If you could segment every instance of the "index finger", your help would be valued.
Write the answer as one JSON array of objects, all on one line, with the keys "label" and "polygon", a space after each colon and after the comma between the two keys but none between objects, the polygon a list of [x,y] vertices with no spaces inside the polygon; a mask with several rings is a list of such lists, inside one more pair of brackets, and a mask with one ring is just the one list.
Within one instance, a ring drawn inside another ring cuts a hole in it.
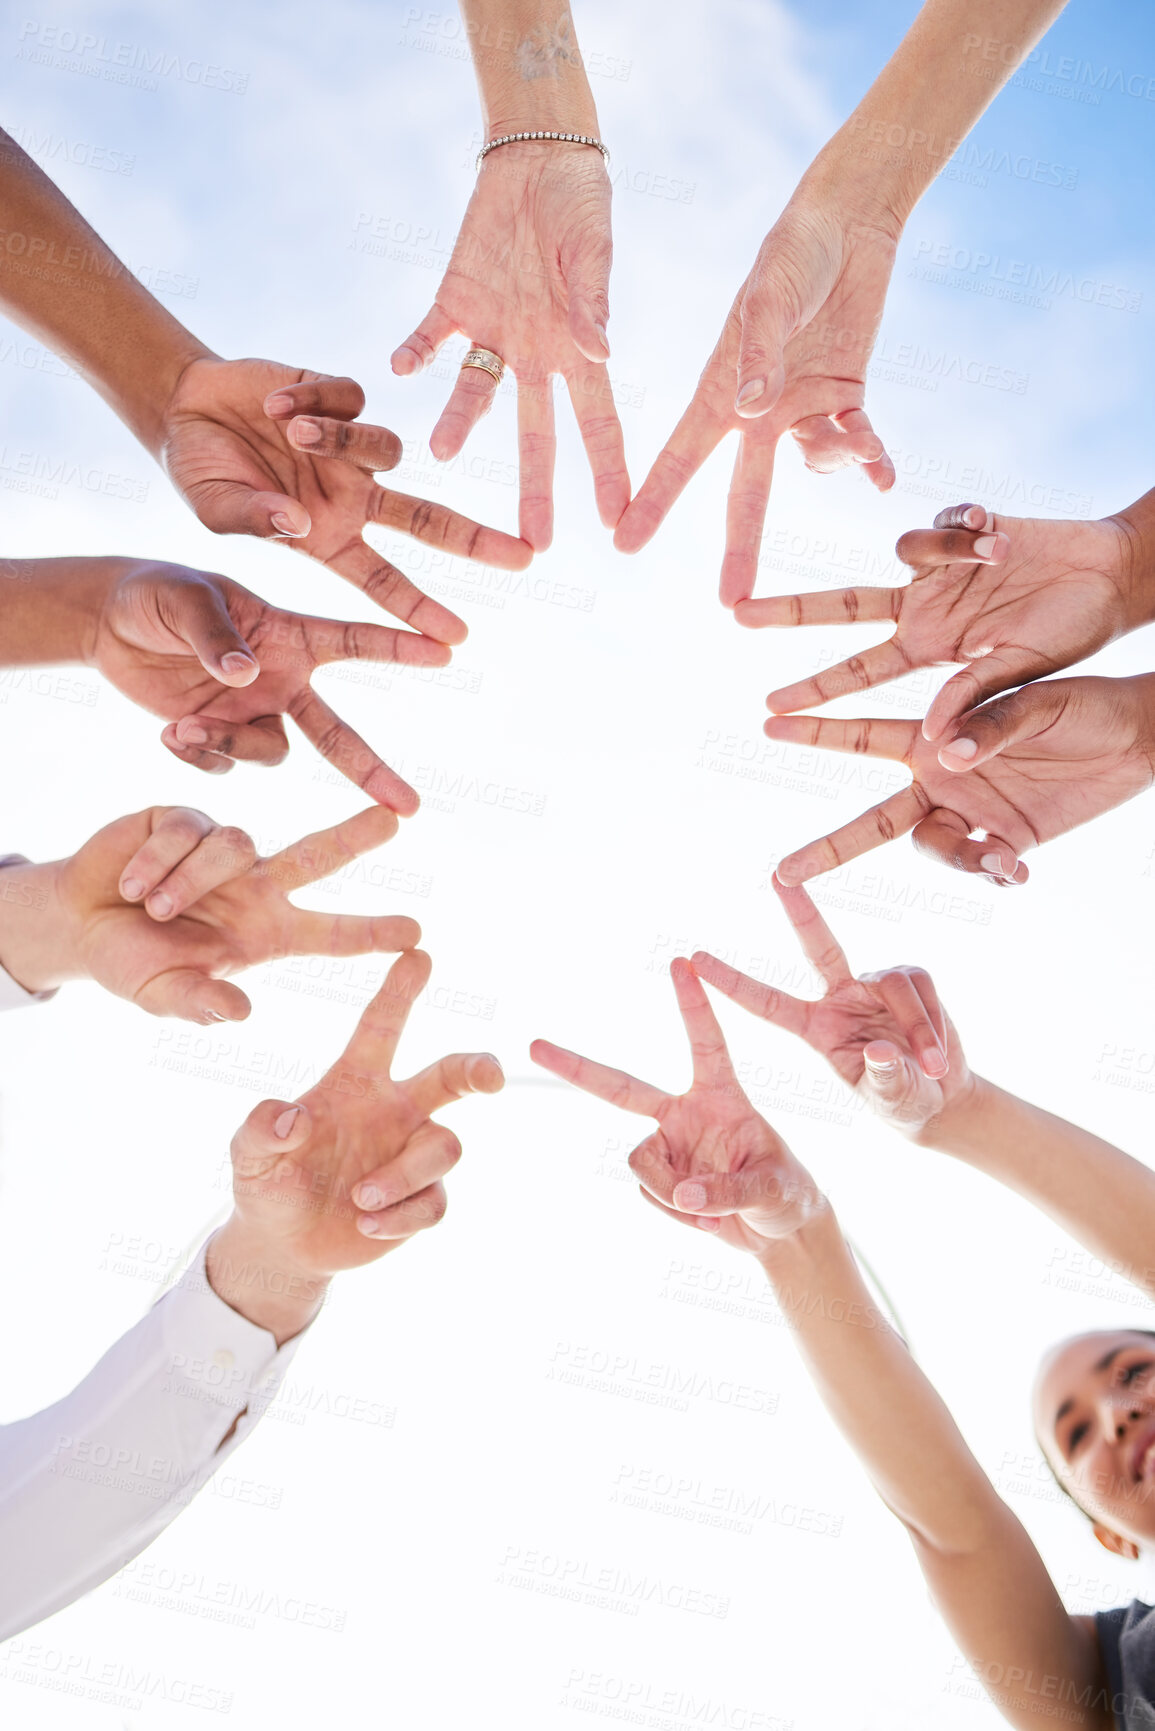
[{"label": "index finger", "polygon": [[671,964],[670,972],[683,1022],[691,1046],[693,1082],[695,1086],[714,1091],[741,1091],[721,1029],[701,982],[688,962],[677,957]]},{"label": "index finger", "polygon": [[775,875],[773,885],[785,912],[798,938],[803,953],[827,986],[833,988],[854,978],[846,956],[808,892],[799,885],[786,885]]},{"label": "index finger", "polygon": [[767,419],[744,422],[727,499],[726,520],[726,545],[720,579],[720,598],[724,606],[731,607],[749,598],[757,580],[758,559],[772,482],[779,430],[772,414]]},{"label": "index finger", "polygon": [[369,797],[402,815],[413,815],[421,801],[416,791],[390,769],[352,728],[342,720],[307,684],[290,705],[288,712],[311,743],[343,775],[360,787]]},{"label": "index finger", "polygon": [[428,981],[432,968],[431,958],[422,950],[405,951],[392,966],[383,984],[364,1011],[343,1055],[342,1063],[360,1074],[388,1078],[398,1043],[414,1003]]},{"label": "index finger", "polygon": [[526,541],[484,525],[446,507],[375,485],[367,520],[395,530],[460,557],[505,570],[517,571],[525,569],[532,561],[533,549]]},{"label": "index finger", "polygon": [[836,831],[809,844],[783,860],[777,869],[777,875],[784,884],[796,885],[841,865],[909,831],[925,817],[931,808],[930,798],[917,781],[895,794]]},{"label": "index finger", "polygon": [[733,609],[737,623],[750,628],[811,626],[895,620],[898,589],[872,586],[743,600]]},{"label": "index finger", "polygon": [[[468,627],[458,616],[424,593],[388,559],[369,545],[358,530],[334,553],[322,559],[325,566],[361,589],[373,602],[425,635],[443,644],[459,644],[468,634]],[[385,493],[373,483],[374,497],[370,499],[370,508],[375,503],[375,495]]]},{"label": "index finger", "polygon": [[665,1092],[625,1072],[595,1062],[569,1050],[540,1039],[531,1043],[530,1056],[534,1062],[578,1088],[625,1110],[656,1118],[669,1096]]},{"label": "index finger", "polygon": [[259,862],[254,869],[256,873],[272,878],[285,893],[326,878],[364,854],[384,844],[397,833],[399,823],[395,812],[384,805],[374,805],[331,827],[308,835]]},{"label": "index finger", "polygon": [[763,724],[763,731],[768,737],[786,742],[815,746],[827,750],[885,758],[895,761],[906,761],[919,735],[919,724],[874,717],[843,719],[791,715],[771,718]]},{"label": "index finger", "polygon": [[637,552],[650,540],[683,490],[730,429],[731,420],[706,400],[705,387],[701,384],[667,443],[657,457],[639,492],[626,509],[614,536],[614,547],[625,553]]}]

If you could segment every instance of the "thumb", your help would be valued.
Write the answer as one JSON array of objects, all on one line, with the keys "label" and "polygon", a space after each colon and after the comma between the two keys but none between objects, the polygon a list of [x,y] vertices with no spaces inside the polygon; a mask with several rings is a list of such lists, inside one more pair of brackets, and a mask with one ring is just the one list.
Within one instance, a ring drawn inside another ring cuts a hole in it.
[{"label": "thumb", "polygon": [[673,1206],[683,1213],[716,1217],[739,1214],[754,1231],[773,1232],[774,1224],[797,1204],[810,1201],[817,1193],[816,1186],[807,1173],[789,1163],[774,1167],[758,1166],[731,1173],[703,1173],[679,1182],[673,1190]]},{"label": "thumb", "polygon": [[[1039,672],[1041,658],[1037,652],[1008,645],[978,657],[967,667],[946,681],[934,699],[922,724],[923,738],[931,742],[948,732],[952,722],[956,722],[969,710],[1004,691],[1021,684]],[[948,766],[955,768],[969,767],[969,760]]]},{"label": "thumb", "polygon": [[228,686],[245,687],[258,677],[260,668],[255,654],[233,624],[224,595],[210,581],[194,585],[183,585],[171,596],[165,597],[166,624],[191,647],[205,669],[215,678]]},{"label": "thumb", "polygon": [[260,1102],[233,1136],[231,1154],[235,1176],[240,1180],[266,1176],[278,1158],[298,1150],[308,1137],[310,1120],[307,1108],[303,1104],[271,1099]]},{"label": "thumb", "polygon": [[742,418],[757,418],[768,412],[779,399],[785,384],[783,350],[797,322],[771,275],[768,281],[761,280],[747,290],[740,307],[741,331],[737,369],[735,409]]},{"label": "thumb", "polygon": [[261,538],[303,538],[311,532],[312,520],[304,506],[291,496],[258,490],[239,482],[215,481],[200,483],[190,488],[186,495],[199,520],[216,534],[246,534]]},{"label": "thumb", "polygon": [[251,1012],[251,1002],[239,987],[223,979],[215,979],[192,968],[174,968],[156,974],[135,996],[135,1002],[149,1013],[160,1016],[169,1016],[205,1025],[245,1020]]},{"label": "thumb", "polygon": [[608,287],[612,256],[612,243],[607,235],[593,239],[586,236],[568,257],[561,259],[562,271],[569,293],[568,323],[571,337],[580,352],[590,361],[602,364],[609,359],[610,348],[606,331],[609,316]]},{"label": "thumb", "polygon": [[894,1116],[918,1087],[918,1078],[911,1061],[892,1041],[878,1040],[865,1045],[862,1056],[864,1065],[862,1085],[868,1101],[883,1118]]},{"label": "thumb", "polygon": [[1063,697],[1044,681],[1027,685],[1008,696],[1000,698],[963,716],[955,725],[951,737],[942,744],[937,760],[944,768],[958,772],[970,770],[994,757],[1016,742],[1034,737],[1056,719],[1063,706]]}]

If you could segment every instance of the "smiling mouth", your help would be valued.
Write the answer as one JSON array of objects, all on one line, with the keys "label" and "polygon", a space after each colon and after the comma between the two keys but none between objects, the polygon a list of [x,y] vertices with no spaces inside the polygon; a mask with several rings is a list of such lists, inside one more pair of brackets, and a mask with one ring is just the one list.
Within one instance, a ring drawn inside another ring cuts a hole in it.
[{"label": "smiling mouth", "polygon": [[1133,1481],[1137,1484],[1150,1480],[1155,1474],[1155,1420],[1149,1422],[1140,1436],[1131,1454],[1131,1467]]}]

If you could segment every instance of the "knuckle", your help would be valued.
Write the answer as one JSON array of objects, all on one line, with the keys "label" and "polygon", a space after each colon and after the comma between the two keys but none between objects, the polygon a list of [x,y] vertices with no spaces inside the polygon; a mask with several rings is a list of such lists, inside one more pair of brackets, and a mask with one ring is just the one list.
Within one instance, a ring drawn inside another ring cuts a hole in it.
[{"label": "knuckle", "polygon": [[218,835],[218,844],[225,858],[247,869],[253,865],[258,857],[256,845],[249,835],[238,827],[230,825],[221,829]]}]

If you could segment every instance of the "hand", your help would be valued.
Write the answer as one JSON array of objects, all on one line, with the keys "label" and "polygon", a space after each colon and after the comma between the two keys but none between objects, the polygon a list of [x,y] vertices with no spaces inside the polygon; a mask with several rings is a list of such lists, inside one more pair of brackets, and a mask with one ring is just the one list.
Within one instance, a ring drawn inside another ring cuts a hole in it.
[{"label": "hand", "polygon": [[271,766],[282,762],[289,749],[283,719],[288,714],[327,760],[374,799],[407,816],[419,806],[419,796],[313,690],[309,681],[316,667],[350,659],[428,666],[446,665],[451,656],[446,646],[414,633],[366,623],[350,623],[293,614],[275,608],[227,578],[157,562],[133,562],[113,581],[97,619],[89,659],[126,697],[170,721],[161,736],[165,746],[184,762],[213,773],[224,773],[237,759]]},{"label": "hand", "polygon": [[[868,718],[849,720],[801,717],[772,718],[763,725],[770,738],[905,762],[913,772],[912,784],[831,834],[782,860],[777,875],[788,885],[801,883],[911,830],[916,847],[954,869],[988,875],[993,882],[1022,884],[1030,874],[1018,855],[1099,816],[1149,787],[1155,776],[1155,675],[1130,679],[1080,678],[1038,682],[971,712],[952,725],[950,738],[938,748],[924,741],[917,723]],[[967,839],[982,830],[983,841]]]},{"label": "hand", "polygon": [[[597,506],[603,525],[616,526],[631,495],[622,432],[607,372],[608,281],[611,261],[610,184],[600,153],[587,146],[525,141],[499,148],[484,159],[446,274],[429,314],[392,356],[393,372],[410,376],[426,366],[455,331],[499,355],[517,378],[520,461],[520,535],[537,552],[549,547],[553,528],[554,417],[551,375],[564,376],[593,472]],[[493,404],[498,384],[488,372],[464,368],[429,441],[434,456],[444,462],[460,451],[472,429]]]},{"label": "hand", "polygon": [[441,1181],[460,1157],[461,1145],[451,1131],[429,1120],[432,1112],[470,1092],[496,1093],[505,1081],[498,1061],[487,1053],[456,1054],[442,1058],[405,1082],[391,1078],[393,1056],[410,1011],[430,976],[429,956],[416,950],[399,958],[363,1015],[345,1051],[323,1078],[296,1102],[265,1101],[252,1112],[232,1142],[235,1206],[234,1234],[261,1243],[265,1256],[300,1272],[302,1280],[317,1280],[376,1260],[443,1216],[447,1202]]},{"label": "hand", "polygon": [[327,876],[395,835],[399,822],[392,812],[376,805],[327,830],[307,837],[263,859],[248,836],[192,809],[155,807],[105,826],[69,859],[46,865],[5,868],[17,882],[0,907],[0,961],[28,990],[42,990],[69,978],[89,978],[154,1014],[204,1023],[245,1019],[252,1007],[246,994],[223,977],[272,959],[295,955],[345,956],[408,949],[420,940],[420,927],[409,917],[336,915],[297,909],[288,893]]},{"label": "hand", "polygon": [[395,467],[402,453],[401,441],[389,430],[356,421],[365,396],[356,382],[257,359],[196,358],[184,368],[162,418],[160,459],[175,487],[206,527],[216,532],[290,538],[288,543],[354,584],[379,606],[439,643],[459,644],[468,633],[462,620],[424,593],[362,538],[365,525],[374,524],[407,534],[443,550],[505,569],[524,570],[533,554],[527,545],[437,505],[381,488],[372,474]]},{"label": "hand", "polygon": [[633,1151],[628,1162],[641,1184],[643,1195],[673,1217],[715,1233],[732,1247],[757,1253],[771,1240],[790,1236],[826,1205],[812,1180],[770,1125],[756,1112],[738,1083],[721,1031],[701,985],[689,963],[679,958],[671,964],[671,975],[693,1056],[693,1081],[687,1093],[677,1096],[540,1039],[531,1044],[531,1058],[544,1068],[610,1104],[657,1119],[660,1128]]},{"label": "hand", "polygon": [[776,713],[800,710],[898,678],[917,669],[961,662],[967,665],[940,689],[922,725],[925,740],[937,740],[960,714],[1002,691],[1074,665],[1142,622],[1136,603],[1135,537],[1121,517],[1092,522],[1017,519],[988,513],[982,506],[963,504],[939,512],[932,530],[911,530],[898,540],[896,553],[915,573],[909,586],[897,588],[868,587],[745,601],[734,610],[737,622],[751,627],[836,624],[894,619],[897,628],[890,638],[812,677],[771,693],[766,704]]},{"label": "hand", "polygon": [[779,438],[791,432],[809,469],[824,474],[855,463],[882,492],[893,486],[895,470],[863,409],[866,370],[875,341],[896,252],[898,228],[834,216],[822,201],[796,194],[763,244],[753,271],[741,289],[688,408],[616,530],[615,545],[623,552],[636,552],[648,542],[687,483],[730,430],[741,432],[730,490],[720,591],[722,603],[731,608],[751,595],[757,579],[759,551]]},{"label": "hand", "polygon": [[806,957],[821,976],[825,990],[817,1001],[804,1001],[756,981],[706,952],[695,953],[691,964],[700,978],[755,1014],[805,1041],[884,1119],[912,1136],[970,1091],[974,1083],[955,1029],[941,1005],[933,981],[922,967],[900,966],[854,978],[844,953],[808,893],[800,887],[787,888],[775,876],[774,887]]}]

